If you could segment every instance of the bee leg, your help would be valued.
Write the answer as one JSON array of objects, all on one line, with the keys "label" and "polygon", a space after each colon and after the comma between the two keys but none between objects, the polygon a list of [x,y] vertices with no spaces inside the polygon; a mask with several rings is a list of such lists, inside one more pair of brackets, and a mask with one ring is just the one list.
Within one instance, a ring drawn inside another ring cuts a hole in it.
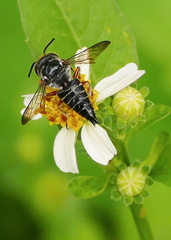
[{"label": "bee leg", "polygon": [[70,128],[68,126],[66,121],[66,129],[69,130]]},{"label": "bee leg", "polygon": [[58,106],[57,106],[60,111],[64,116],[64,119],[65,117],[67,122],[68,113],[62,110],[60,106],[63,102],[61,99],[58,104]]},{"label": "bee leg", "polygon": [[73,80],[75,78],[80,79],[80,67],[77,67],[75,71],[74,70]]},{"label": "bee leg", "polygon": [[[90,85],[88,87],[87,95],[88,93],[89,97],[92,93],[92,89],[90,84],[89,81],[81,81],[82,85],[84,86],[86,84]],[[74,73],[73,78],[73,79],[78,78],[76,79],[80,79],[80,67],[77,67]]]},{"label": "bee leg", "polygon": [[46,93],[47,98],[48,97],[55,96],[57,93],[57,91],[51,91],[53,92]]},{"label": "bee leg", "polygon": [[87,84],[88,85],[87,90],[88,91],[86,91],[88,96],[91,96],[92,94],[92,88],[89,81],[86,81],[82,82],[82,84],[83,86]]},{"label": "bee leg", "polygon": [[65,113],[61,108],[60,106],[63,102],[62,99],[58,105],[58,108],[62,114],[62,118],[64,122],[65,120],[66,124],[66,129],[69,130],[69,128],[67,122],[68,115],[66,111]]}]

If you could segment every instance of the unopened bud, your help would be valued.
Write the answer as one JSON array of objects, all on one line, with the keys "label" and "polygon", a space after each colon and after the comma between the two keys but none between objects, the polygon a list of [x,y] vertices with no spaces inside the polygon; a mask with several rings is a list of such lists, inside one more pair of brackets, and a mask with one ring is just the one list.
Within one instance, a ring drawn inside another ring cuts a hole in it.
[{"label": "unopened bud", "polygon": [[134,196],[139,194],[144,190],[146,178],[142,172],[141,169],[130,166],[123,170],[118,174],[116,183],[118,188],[118,191],[123,195],[130,196]]},{"label": "unopened bud", "polygon": [[112,106],[117,117],[131,121],[133,120],[142,114],[144,110],[145,102],[145,101],[142,95],[139,91],[132,87],[129,86],[127,87],[116,94],[113,100]]}]

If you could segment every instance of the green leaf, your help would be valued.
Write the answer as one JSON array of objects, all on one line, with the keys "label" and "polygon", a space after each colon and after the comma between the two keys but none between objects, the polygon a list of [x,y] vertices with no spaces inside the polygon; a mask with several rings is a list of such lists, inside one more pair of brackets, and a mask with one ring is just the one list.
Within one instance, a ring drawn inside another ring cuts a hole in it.
[{"label": "green leaf", "polygon": [[56,41],[48,48],[49,51],[53,51],[57,53],[64,59],[74,55],[77,49],[86,46],[88,47],[98,42],[105,40],[111,41],[112,43],[97,60],[98,64],[93,65],[93,77],[96,77],[95,82],[96,82],[115,71],[129,62],[138,62],[134,36],[133,35],[123,16],[119,10],[114,0],[103,0],[99,1],[93,0],[79,0],[75,1],[67,0],[22,0],[18,0],[18,2],[23,28],[26,36],[26,40],[36,61],[41,54],[44,48],[51,39],[55,37]]},{"label": "green leaf", "polygon": [[152,149],[148,158],[146,161],[153,163],[155,162],[155,164],[151,171],[150,176],[155,180],[166,185],[167,186],[171,187],[171,139],[168,133],[164,132],[161,132],[155,141],[155,142],[153,145]]},{"label": "green leaf", "polygon": [[91,198],[97,196],[101,194],[108,188],[110,184],[108,184],[109,182],[109,178],[106,178],[106,176],[102,177],[103,176],[98,177],[90,176],[79,176],[81,177],[76,177],[71,180],[68,186],[69,189],[74,196],[78,198],[84,199]]},{"label": "green leaf", "polygon": [[131,129],[129,133],[129,137],[134,133],[135,133],[139,130],[147,128],[152,125],[160,121],[165,118],[171,114],[171,108],[169,106],[163,105],[154,105],[150,108],[146,109],[143,113],[143,114],[146,118],[146,121],[144,122],[139,122],[137,126],[136,127]]},{"label": "green leaf", "polygon": [[168,133],[163,131],[164,132],[159,133],[159,134],[156,138],[152,146],[149,154],[145,161],[144,161],[142,165],[147,166],[145,165],[153,166],[157,161],[159,157],[163,151],[167,146],[169,141],[169,137]]}]

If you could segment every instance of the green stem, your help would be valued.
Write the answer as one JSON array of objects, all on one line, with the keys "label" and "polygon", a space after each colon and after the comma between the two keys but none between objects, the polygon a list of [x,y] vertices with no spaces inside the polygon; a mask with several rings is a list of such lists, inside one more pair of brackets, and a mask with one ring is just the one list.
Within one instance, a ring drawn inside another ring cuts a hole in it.
[{"label": "green stem", "polygon": [[128,155],[126,146],[123,140],[122,139],[118,139],[116,140],[111,134],[110,137],[117,150],[117,154],[122,162],[126,164],[128,166],[130,165],[130,161]]},{"label": "green stem", "polygon": [[[143,206],[142,205],[133,203],[134,204],[130,205],[130,209],[139,234],[141,240],[154,240],[149,224],[145,214],[145,210]],[[118,152],[118,155],[121,161],[127,164],[128,167],[131,163],[128,154],[126,145],[123,138],[121,137],[116,140],[115,140],[113,136],[111,134],[111,138],[115,144],[116,147]]]},{"label": "green stem", "polygon": [[134,204],[131,205],[130,208],[132,214],[139,233],[140,239],[143,240],[154,240],[150,227],[148,221],[146,217],[145,210],[142,205],[138,205],[134,203]]},{"label": "green stem", "polygon": [[[154,239],[149,225],[148,222],[147,217],[146,219],[145,211],[142,205],[140,205],[133,203],[130,207],[131,212],[135,222],[141,240],[152,240]],[[130,165],[130,161],[128,155],[126,146],[123,140],[117,140],[116,142],[117,144],[116,148],[117,146],[118,153],[120,156],[122,160],[122,162],[125,162],[128,166]]]},{"label": "green stem", "polygon": [[118,140],[116,146],[117,152],[118,150],[118,155],[121,156],[122,163],[123,161],[128,167],[130,165],[130,161],[129,158],[125,144],[122,140]]}]

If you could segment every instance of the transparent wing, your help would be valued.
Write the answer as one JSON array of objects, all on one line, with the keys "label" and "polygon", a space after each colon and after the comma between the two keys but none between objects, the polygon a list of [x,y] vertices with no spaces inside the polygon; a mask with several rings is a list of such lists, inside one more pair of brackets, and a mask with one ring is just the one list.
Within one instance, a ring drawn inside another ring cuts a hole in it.
[{"label": "transparent wing", "polygon": [[37,115],[36,111],[38,108],[42,108],[42,110],[44,109],[45,99],[45,85],[44,85],[41,83],[38,88],[28,105],[25,110],[22,116],[22,120],[21,121],[24,126],[28,121],[29,121],[36,115]]},{"label": "transparent wing", "polygon": [[107,48],[110,43],[110,41],[102,41],[88,48],[69,58],[65,61],[69,64],[73,64],[77,63],[79,64],[84,63],[82,64],[91,63],[95,63],[95,59]]}]

